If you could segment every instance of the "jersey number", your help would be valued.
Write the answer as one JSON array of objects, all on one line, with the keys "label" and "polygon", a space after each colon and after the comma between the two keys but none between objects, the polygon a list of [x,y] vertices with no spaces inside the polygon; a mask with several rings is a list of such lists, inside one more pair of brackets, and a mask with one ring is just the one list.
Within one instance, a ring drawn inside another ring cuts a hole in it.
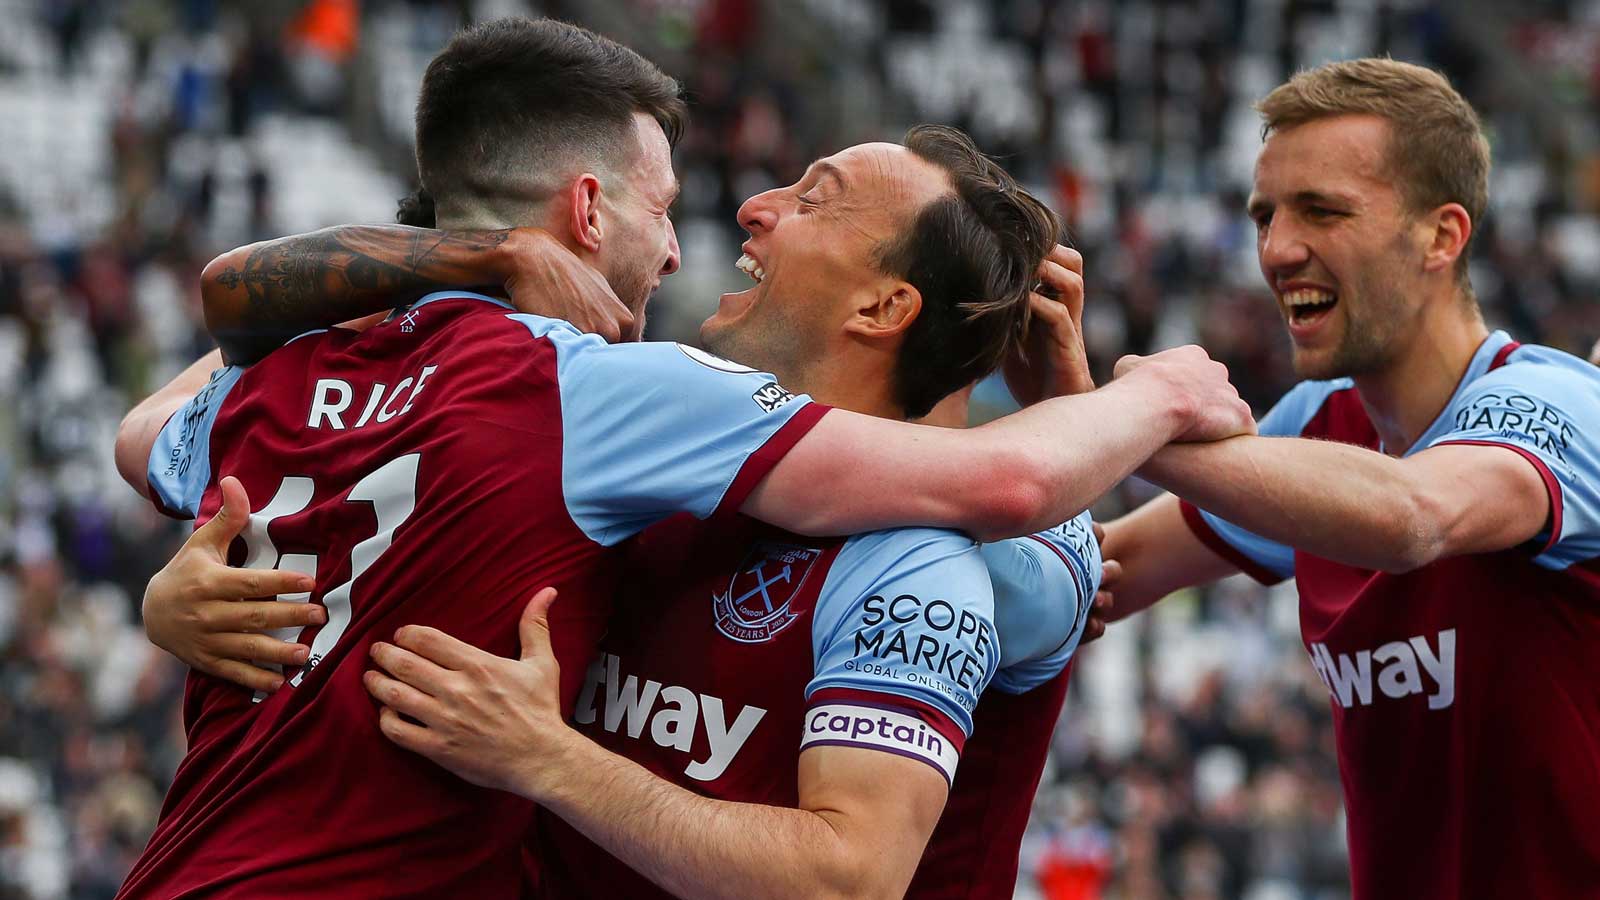
[{"label": "jersey number", "polygon": [[[294,687],[329,653],[348,627],[351,617],[351,599],[355,583],[391,546],[394,531],[409,518],[415,509],[416,485],[420,454],[414,453],[394,459],[362,478],[350,491],[346,502],[371,502],[377,519],[377,533],[357,544],[352,550],[350,579],[324,593],[323,602],[329,616],[311,645],[308,661],[288,683]],[[243,568],[277,568],[316,576],[318,558],[310,554],[279,554],[268,530],[273,520],[301,512],[310,504],[315,492],[312,479],[302,476],[287,476],[265,507],[252,514],[243,535],[247,549]],[[292,627],[273,630],[270,635],[284,641],[297,641],[299,630]],[[278,601],[308,602],[309,593],[278,595]],[[257,702],[266,695],[257,692]]]}]

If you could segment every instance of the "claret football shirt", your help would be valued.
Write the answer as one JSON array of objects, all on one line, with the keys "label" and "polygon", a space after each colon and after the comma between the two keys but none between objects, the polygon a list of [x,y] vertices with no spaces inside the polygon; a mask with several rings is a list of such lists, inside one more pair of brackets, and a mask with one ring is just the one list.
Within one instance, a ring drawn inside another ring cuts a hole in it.
[{"label": "claret football shirt", "polygon": [[297,635],[313,649],[309,665],[287,672],[286,687],[266,698],[201,674],[190,674],[183,708],[189,746],[156,829],[119,897],[448,897],[513,895],[521,882],[520,848],[533,805],[508,794],[476,788],[381,736],[374,704],[361,684],[370,644],[408,623],[428,624],[503,656],[515,654],[519,613],[535,590],[552,584],[562,591],[551,617],[554,648],[563,668],[563,701],[570,712],[610,610],[617,543],[679,510],[703,517],[738,507],[755,484],[821,416],[825,408],[786,391],[770,377],[675,343],[609,345],[558,320],[518,314],[489,297],[445,291],[361,333],[335,329],[303,335],[248,369],[225,368],[162,430],[148,466],[152,499],[166,511],[207,520],[220,506],[219,478],[237,475],[250,495],[254,513],[231,562],[315,574],[311,595],[279,599],[326,605],[329,622]]},{"label": "claret football shirt", "polygon": [[[1200,539],[1262,582],[1297,579],[1304,644],[1332,702],[1347,814],[1354,893],[1357,898],[1600,898],[1600,486],[1600,368],[1551,348],[1518,344],[1497,331],[1480,346],[1450,401],[1408,454],[1444,444],[1492,445],[1520,455],[1538,472],[1549,493],[1549,527],[1528,546],[1438,561],[1406,574],[1389,574],[1343,565],[1274,543],[1185,504],[1185,517]],[[1330,439],[1381,449],[1352,382],[1343,380],[1299,384],[1262,420],[1260,433]]]}]

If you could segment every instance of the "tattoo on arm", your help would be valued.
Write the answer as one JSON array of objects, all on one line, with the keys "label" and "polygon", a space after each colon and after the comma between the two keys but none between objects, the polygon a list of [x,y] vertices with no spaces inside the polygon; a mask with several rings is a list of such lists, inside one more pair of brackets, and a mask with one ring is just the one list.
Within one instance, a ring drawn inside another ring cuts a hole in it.
[{"label": "tattoo on arm", "polygon": [[287,329],[318,327],[352,319],[403,304],[435,289],[493,284],[483,255],[507,241],[510,230],[445,232],[401,226],[342,226],[268,242],[250,251],[241,268],[229,265],[214,280],[231,295],[225,302],[237,306],[237,325],[245,330],[281,333]]}]

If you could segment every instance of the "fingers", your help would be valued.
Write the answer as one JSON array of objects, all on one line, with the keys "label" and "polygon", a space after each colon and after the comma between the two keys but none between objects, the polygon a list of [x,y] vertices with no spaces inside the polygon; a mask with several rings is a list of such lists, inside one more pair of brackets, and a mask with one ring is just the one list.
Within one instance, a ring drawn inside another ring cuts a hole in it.
[{"label": "fingers", "polygon": [[371,696],[384,706],[427,724],[433,724],[442,721],[443,708],[437,699],[416,689],[410,685],[375,670],[368,670],[363,675],[363,683]]},{"label": "fingers", "polygon": [[1104,527],[1099,521],[1091,521],[1092,532],[1098,544],[1103,546],[1106,534]]},{"label": "fingers", "polygon": [[375,642],[369,651],[373,660],[390,675],[426,693],[437,695],[445,690],[453,673],[406,649],[384,642]]},{"label": "fingers", "polygon": [[1114,585],[1121,577],[1123,573],[1123,566],[1118,560],[1112,559],[1102,560],[1102,573],[1101,584],[1103,588],[1108,588]]},{"label": "fingers", "polygon": [[309,648],[302,644],[283,641],[266,635],[252,634],[223,634],[214,636],[206,643],[213,654],[222,659],[242,662],[271,663],[281,665],[303,665],[309,657]]},{"label": "fingers", "polygon": [[604,310],[587,321],[578,323],[580,330],[588,331],[596,334],[603,338],[607,343],[617,343],[621,341],[625,325],[622,319],[625,315],[627,320],[626,324],[631,327],[632,317],[624,307],[619,314],[614,310]]},{"label": "fingers", "polygon": [[275,601],[247,601],[213,600],[197,604],[193,611],[194,620],[202,631],[219,633],[232,632],[264,632],[280,628],[303,627],[325,623],[327,619],[326,609],[317,604]]},{"label": "fingers", "polygon": [[[290,571],[271,569],[249,569],[216,565],[196,576],[197,585],[211,598],[232,600],[247,598],[300,594],[311,591],[315,586],[315,580],[312,576]],[[297,622],[287,622],[283,624],[301,624]],[[304,604],[280,604],[298,606]]]},{"label": "fingers", "polygon": [[1062,244],[1057,244],[1047,255],[1046,259],[1075,273],[1081,277],[1084,271],[1083,258],[1082,254],[1077,250]]},{"label": "fingers", "polygon": [[519,625],[519,631],[521,642],[521,659],[525,661],[538,657],[553,658],[548,619],[549,610],[556,598],[557,592],[555,588],[546,587],[535,594],[524,609]]},{"label": "fingers", "polygon": [[392,708],[385,707],[380,711],[379,726],[385,737],[403,748],[431,757],[439,751],[438,738],[429,729],[404,721],[400,713]]},{"label": "fingers", "polygon": [[284,679],[281,674],[232,659],[216,659],[207,664],[195,666],[201,671],[254,691],[272,693],[282,687]]},{"label": "fingers", "polygon": [[443,669],[458,671],[501,658],[462,641],[434,628],[425,626],[407,625],[396,630],[394,642],[397,646]]},{"label": "fingers", "polygon": [[1114,595],[1110,592],[1102,590],[1096,593],[1080,644],[1088,643],[1102,636],[1106,629],[1107,623],[1114,607]]},{"label": "fingers", "polygon": [[1051,299],[1037,292],[1029,292],[1029,299],[1030,308],[1033,315],[1044,322],[1052,329],[1059,330],[1075,325],[1069,309],[1063,302]]}]

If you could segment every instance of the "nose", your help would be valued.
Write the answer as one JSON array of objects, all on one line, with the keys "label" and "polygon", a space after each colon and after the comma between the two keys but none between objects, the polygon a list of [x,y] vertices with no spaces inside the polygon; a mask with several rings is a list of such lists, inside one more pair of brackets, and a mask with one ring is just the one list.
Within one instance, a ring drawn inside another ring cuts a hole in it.
[{"label": "nose", "polygon": [[751,197],[742,204],[737,213],[737,218],[740,225],[753,236],[763,232],[770,232],[775,226],[779,215],[776,200],[780,192],[776,190],[770,190]]},{"label": "nose", "polygon": [[1281,214],[1273,217],[1259,239],[1258,255],[1261,268],[1267,275],[1291,272],[1304,266],[1310,259],[1310,248],[1289,217]]},{"label": "nose", "polygon": [[681,255],[680,248],[673,224],[668,219],[667,226],[667,255],[663,263],[660,273],[663,278],[677,272],[681,266]]}]

